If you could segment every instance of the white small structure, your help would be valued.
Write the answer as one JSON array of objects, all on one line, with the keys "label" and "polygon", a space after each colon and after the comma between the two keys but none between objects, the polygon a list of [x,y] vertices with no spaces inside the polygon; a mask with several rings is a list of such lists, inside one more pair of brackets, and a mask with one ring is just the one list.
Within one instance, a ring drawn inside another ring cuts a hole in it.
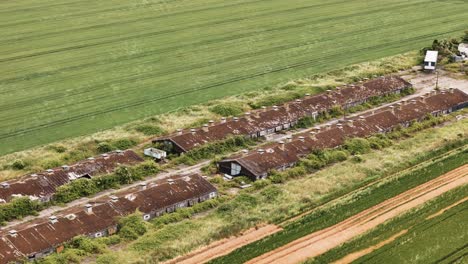
[{"label": "white small structure", "polygon": [[435,70],[436,68],[437,61],[438,55],[438,51],[427,50],[426,55],[424,61],[424,69],[427,70]]},{"label": "white small structure", "polygon": [[459,43],[458,49],[463,59],[467,59],[468,57],[468,43],[461,43],[460,45]]},{"label": "white small structure", "polygon": [[144,150],[144,154],[147,156],[149,156],[159,160],[166,158],[167,154],[165,151],[154,148],[148,148]]}]

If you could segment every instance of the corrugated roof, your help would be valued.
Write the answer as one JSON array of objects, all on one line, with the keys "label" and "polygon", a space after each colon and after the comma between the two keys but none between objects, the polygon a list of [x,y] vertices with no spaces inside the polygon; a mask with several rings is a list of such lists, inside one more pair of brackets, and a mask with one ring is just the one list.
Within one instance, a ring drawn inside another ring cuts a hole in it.
[{"label": "corrugated roof", "polygon": [[443,111],[456,106],[468,103],[468,95],[457,89],[451,89],[450,92],[444,91],[438,93],[434,92],[423,97],[402,104],[398,103],[383,109],[373,114],[359,118],[355,118],[345,123],[334,124],[328,128],[324,128],[313,136],[309,132],[296,135],[291,142],[286,142],[283,147],[278,143],[273,143],[261,148],[267,151],[253,151],[248,154],[242,154],[220,161],[220,165],[224,163],[236,162],[248,170],[254,175],[259,176],[263,175],[273,169],[278,169],[298,161],[302,157],[310,153],[315,149],[334,148],[343,144],[346,138],[359,137],[366,137],[379,132],[385,132],[398,125],[422,118],[428,114]]},{"label": "corrugated roof", "polygon": [[19,179],[12,180],[5,182],[10,186],[7,188],[0,188],[0,198],[7,202],[16,196],[25,196],[34,199],[40,199],[52,196],[55,192],[57,187],[61,186],[70,182],[77,178],[84,176],[94,176],[100,174],[107,174],[112,172],[119,166],[125,164],[135,164],[143,161],[143,159],[130,149],[125,151],[115,151],[89,159],[75,163],[65,168],[60,167],[34,174],[29,174],[24,176]]},{"label": "corrugated roof", "polygon": [[250,135],[259,133],[266,130],[273,129],[284,124],[293,123],[306,116],[310,116],[315,112],[323,112],[329,110],[334,106],[338,105],[343,107],[350,104],[361,102],[372,97],[384,95],[405,88],[411,87],[411,84],[397,76],[386,76],[377,78],[353,85],[343,86],[331,91],[313,96],[307,96],[299,100],[291,101],[280,106],[272,107],[261,110],[254,111],[247,116],[231,118],[224,122],[214,123],[204,129],[200,128],[186,131],[154,139],[153,142],[159,142],[170,141],[179,147],[184,152],[185,152],[209,142],[225,139],[231,135]]},{"label": "corrugated roof", "polygon": [[[182,202],[204,196],[217,191],[215,187],[199,175],[176,176],[169,179],[159,180],[148,185],[145,189],[138,187],[113,195],[118,198],[114,201],[109,199],[92,202],[92,213],[86,213],[83,206],[72,207],[56,215],[56,219],[53,224],[49,218],[41,218],[0,231],[0,260],[1,264],[24,257],[28,257],[58,246],[79,235],[91,235],[117,225],[117,217],[131,214],[137,209],[145,214],[151,213]],[[16,235],[12,236],[9,231],[16,230]]]}]

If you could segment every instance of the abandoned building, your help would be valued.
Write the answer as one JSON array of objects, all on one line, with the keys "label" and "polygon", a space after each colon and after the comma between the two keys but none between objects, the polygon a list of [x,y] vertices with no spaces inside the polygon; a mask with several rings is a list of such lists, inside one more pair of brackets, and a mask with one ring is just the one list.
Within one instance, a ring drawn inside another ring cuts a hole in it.
[{"label": "abandoned building", "polygon": [[57,188],[74,180],[82,178],[89,178],[101,174],[108,174],[114,171],[118,166],[126,164],[129,165],[138,163],[144,160],[134,152],[130,150],[124,151],[115,151],[98,156],[89,158],[86,160],[78,162],[72,165],[64,165],[60,167],[47,170],[39,173],[29,174],[22,178],[0,183],[0,202],[7,202],[16,197],[28,197],[32,200],[37,200],[43,202],[49,201],[54,194]]},{"label": "abandoned building", "polygon": [[201,128],[184,131],[179,129],[175,134],[154,139],[153,143],[161,145],[161,148],[174,153],[183,153],[207,143],[224,139],[230,136],[235,136],[240,135],[252,138],[260,137],[293,127],[300,119],[306,117],[316,117],[320,114],[328,112],[334,107],[338,106],[346,109],[364,103],[373,97],[386,95],[394,93],[400,93],[401,91],[412,87],[410,83],[397,76],[386,76],[364,81],[359,83],[342,87],[338,87],[334,90],[329,90],[325,93],[319,94],[314,96],[306,95],[304,98],[286,103],[280,106],[264,107],[262,109],[247,113],[242,117],[222,118],[221,122],[216,123],[212,120]]},{"label": "abandoned building", "polygon": [[358,118],[354,118],[332,125],[328,125],[323,128],[315,128],[313,132],[303,133],[294,137],[288,137],[285,141],[269,144],[255,151],[243,151],[243,153],[218,162],[218,168],[220,172],[232,176],[247,176],[254,180],[266,178],[271,170],[276,170],[280,171],[293,166],[302,158],[309,154],[315,149],[335,148],[343,144],[347,138],[360,137],[367,137],[377,133],[384,133],[390,131],[399,125],[403,126],[407,126],[412,122],[423,119],[429,114],[437,116],[455,111],[468,106],[468,95],[462,91],[457,89],[449,89],[451,90],[438,92],[434,91],[418,98],[412,100],[394,104],[367,116],[361,116]]},{"label": "abandoned building", "polygon": [[110,196],[106,199],[97,200],[83,206],[79,206],[68,209],[56,215],[19,225],[0,231],[0,264],[4,264],[23,259],[33,260],[54,252],[61,252],[64,248],[64,243],[79,235],[83,235],[95,238],[113,234],[117,231],[118,217],[125,216],[133,213],[137,210],[143,214],[143,219],[147,221],[163,214],[175,211],[179,208],[188,207],[200,202],[218,197],[216,188],[200,175],[195,174],[187,176],[178,176],[149,183],[143,183],[133,189]]}]

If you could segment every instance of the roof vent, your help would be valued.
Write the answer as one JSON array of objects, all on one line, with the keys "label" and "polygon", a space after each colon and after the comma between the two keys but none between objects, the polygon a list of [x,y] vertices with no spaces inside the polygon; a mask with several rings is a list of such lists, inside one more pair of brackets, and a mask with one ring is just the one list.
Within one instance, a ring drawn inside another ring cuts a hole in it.
[{"label": "roof vent", "polygon": [[226,119],[227,121],[226,117],[222,117],[221,119],[221,123],[226,123]]},{"label": "roof vent", "polygon": [[295,102],[297,103],[301,103],[303,101],[300,99],[296,99]]},{"label": "roof vent", "polygon": [[107,158],[109,155],[106,153],[100,155],[103,156],[101,157]]},{"label": "roof vent", "polygon": [[88,158],[87,159],[87,160],[92,161],[96,160],[95,159],[94,157],[90,157]]},{"label": "roof vent", "polygon": [[261,108],[263,112],[266,112],[267,111],[267,107],[266,106],[262,106]]},{"label": "roof vent", "polygon": [[108,196],[110,197],[110,201],[113,202],[117,202],[118,201],[118,197],[114,195],[110,195],[112,196]]},{"label": "roof vent", "polygon": [[316,137],[316,132],[313,131],[308,133],[311,135],[309,136],[314,140],[318,139]]},{"label": "roof vent", "polygon": [[90,204],[85,204],[84,207],[85,213],[90,214],[93,212],[93,208],[92,210],[93,206]]},{"label": "roof vent", "polygon": [[239,120],[239,118],[237,117],[233,117],[233,120],[236,122],[240,121]]},{"label": "roof vent", "polygon": [[139,186],[140,190],[142,191],[147,189],[147,183],[143,182],[144,183],[140,183]]},{"label": "roof vent", "polygon": [[209,132],[209,125],[208,124],[204,124],[202,128],[203,131],[205,132]]},{"label": "roof vent", "polygon": [[264,154],[265,152],[265,150],[263,149],[258,149],[258,153],[260,154]]},{"label": "roof vent", "polygon": [[416,104],[417,101],[414,99],[412,99],[411,102],[412,104]]},{"label": "roof vent", "polygon": [[178,135],[182,135],[183,134],[183,130],[182,129],[178,129],[176,130]]},{"label": "roof vent", "polygon": [[278,111],[278,106],[274,105],[273,108],[274,111]]},{"label": "roof vent", "polygon": [[70,168],[71,167],[67,165],[63,165],[62,168],[63,170],[68,171]]},{"label": "roof vent", "polygon": [[354,121],[352,120],[348,120],[347,122],[350,127],[354,127]]},{"label": "roof vent", "polygon": [[209,122],[208,122],[210,126],[214,126],[215,121],[213,120],[209,120]]},{"label": "roof vent", "polygon": [[54,172],[54,170],[52,169],[47,169],[46,172],[50,174]]},{"label": "roof vent", "polygon": [[285,143],[286,142],[282,141],[277,142],[279,143],[279,146],[281,150],[284,150],[285,148]]},{"label": "roof vent", "polygon": [[327,124],[326,126],[326,130],[330,130],[331,128],[331,124]]},{"label": "roof vent", "polygon": [[449,88],[449,92],[452,93],[454,93],[455,89],[453,88]]},{"label": "roof vent", "polygon": [[58,218],[55,216],[50,216],[49,219],[50,223],[53,224],[57,223],[58,222]]},{"label": "roof vent", "polygon": [[72,220],[76,219],[76,215],[74,214],[69,214],[65,216],[68,220]]},{"label": "roof vent", "polygon": [[33,178],[37,178],[38,176],[38,174],[34,174],[36,173],[29,175]]},{"label": "roof vent", "polygon": [[15,230],[10,230],[9,233],[10,236],[15,237],[17,236],[17,231]]},{"label": "roof vent", "polygon": [[248,120],[252,119],[249,117],[251,117],[251,113],[250,112],[246,112],[245,115],[246,119]]},{"label": "roof vent", "polygon": [[10,184],[5,182],[0,184],[3,189],[6,189],[10,187]]},{"label": "roof vent", "polygon": [[195,129],[190,129],[191,134],[194,135],[195,135],[196,131]]},{"label": "roof vent", "polygon": [[309,97],[310,95],[310,93],[306,93],[305,96],[305,97]]},{"label": "roof vent", "polygon": [[168,180],[167,178],[167,182],[170,184],[172,184],[176,181],[174,179],[170,178]]},{"label": "roof vent", "polygon": [[244,156],[248,154],[250,152],[246,149],[244,149],[243,148],[242,153]]},{"label": "roof vent", "polygon": [[122,154],[124,153],[124,151],[119,149],[115,151],[117,152],[115,153]]},{"label": "roof vent", "polygon": [[305,137],[303,136],[299,136],[298,139],[303,142],[305,141]]},{"label": "roof vent", "polygon": [[389,107],[390,110],[393,114],[394,112],[394,108],[396,108],[392,105],[390,106]]},{"label": "roof vent", "polygon": [[291,142],[292,140],[292,136],[290,135],[289,134],[286,138],[287,143],[288,142]]}]

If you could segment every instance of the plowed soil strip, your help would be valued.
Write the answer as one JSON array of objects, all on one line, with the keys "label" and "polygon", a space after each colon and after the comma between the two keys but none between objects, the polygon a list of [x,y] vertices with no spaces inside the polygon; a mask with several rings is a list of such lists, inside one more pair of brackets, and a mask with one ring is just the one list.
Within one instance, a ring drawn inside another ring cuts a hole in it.
[{"label": "plowed soil strip", "polygon": [[213,243],[205,247],[191,253],[187,255],[165,262],[165,264],[196,264],[208,262],[210,260],[220,256],[224,255],[233,251],[236,249],[277,232],[281,230],[281,228],[275,225],[268,225],[255,229],[251,229],[247,231],[242,235],[238,237],[230,238],[221,240]]},{"label": "plowed soil strip", "polygon": [[439,177],[414,188],[374,206],[331,227],[316,232],[292,242],[284,246],[253,259],[246,263],[297,263],[319,255],[347,241],[372,229],[386,221],[408,210],[418,206],[438,196],[455,188],[468,183],[468,165],[465,165]]}]

